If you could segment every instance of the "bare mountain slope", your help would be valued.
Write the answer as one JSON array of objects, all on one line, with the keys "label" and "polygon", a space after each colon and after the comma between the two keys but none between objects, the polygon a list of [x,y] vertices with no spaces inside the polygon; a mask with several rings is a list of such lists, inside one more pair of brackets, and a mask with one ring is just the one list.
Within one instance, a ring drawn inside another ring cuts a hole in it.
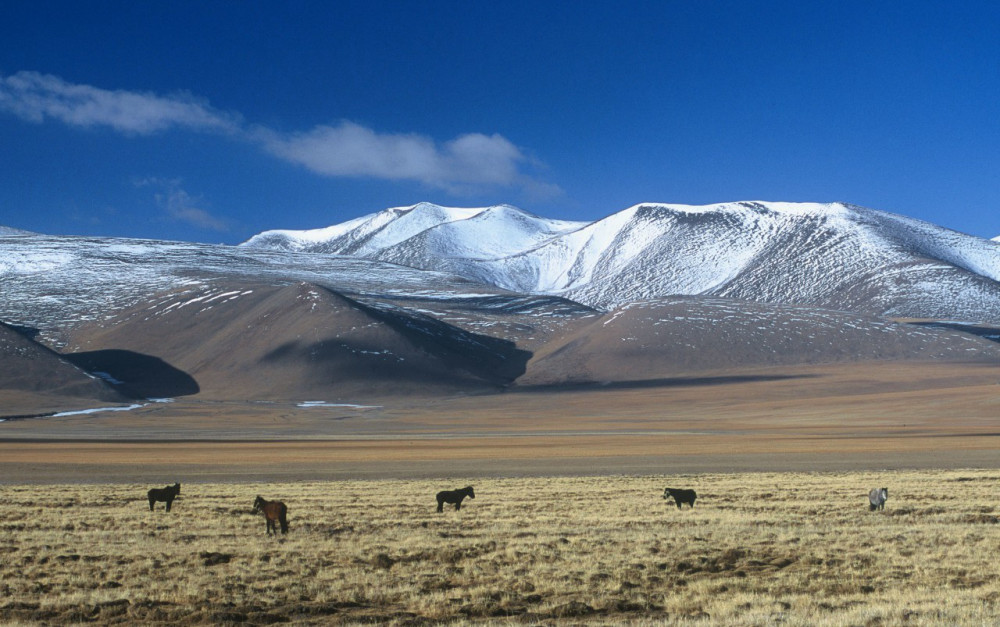
[{"label": "bare mountain slope", "polygon": [[0,418],[25,414],[35,414],[61,410],[86,404],[122,402],[126,400],[99,378],[89,375],[56,353],[32,340],[21,331],[0,322],[0,414]]},{"label": "bare mountain slope", "polygon": [[842,363],[846,362],[924,360],[985,363],[1000,367],[1000,344],[958,330],[914,326],[850,313],[795,306],[749,303],[715,298],[678,297],[625,305],[550,343],[534,354],[517,386],[555,385],[593,383],[654,383],[660,379],[710,372],[737,372],[760,367]]},{"label": "bare mountain slope", "polygon": [[[202,398],[236,400],[312,400],[366,402],[394,396],[416,396],[495,389],[519,376],[529,355],[505,340],[476,335],[435,320],[394,308],[376,309],[313,284],[302,283],[286,286],[246,283],[177,290],[124,311],[111,320],[81,327],[74,333],[69,349],[78,363],[108,369],[133,394],[156,396],[199,394]],[[136,365],[137,360],[155,358],[191,380],[164,379]]]}]

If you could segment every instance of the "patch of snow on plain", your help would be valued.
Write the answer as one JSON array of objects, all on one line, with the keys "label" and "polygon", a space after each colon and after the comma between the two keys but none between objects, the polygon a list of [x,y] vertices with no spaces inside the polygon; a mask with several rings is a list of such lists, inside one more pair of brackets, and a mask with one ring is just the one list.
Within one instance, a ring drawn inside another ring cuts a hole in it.
[{"label": "patch of snow on plain", "polygon": [[383,406],[378,406],[338,403],[328,403],[325,401],[303,401],[296,404],[298,407],[307,408],[317,407],[340,408],[363,409],[375,409],[380,408]]},{"label": "patch of snow on plain", "polygon": [[145,404],[134,404],[126,407],[108,407],[71,411],[61,412],[53,414],[52,417],[61,417],[92,414],[102,412],[110,412],[129,411],[146,406]]}]

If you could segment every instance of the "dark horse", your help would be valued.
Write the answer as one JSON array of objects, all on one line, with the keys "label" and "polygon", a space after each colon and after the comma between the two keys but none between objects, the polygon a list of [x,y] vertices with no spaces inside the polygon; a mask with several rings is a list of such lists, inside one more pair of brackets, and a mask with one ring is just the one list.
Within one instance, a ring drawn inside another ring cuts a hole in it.
[{"label": "dark horse", "polygon": [[673,498],[678,509],[681,509],[683,503],[689,504],[693,509],[696,498],[696,491],[689,489],[679,489],[665,488],[663,496],[664,500],[671,496]]},{"label": "dark horse", "polygon": [[442,491],[436,494],[437,504],[437,512],[442,512],[444,503],[449,503],[454,504],[456,510],[460,509],[462,500],[466,497],[473,499],[476,497],[472,486],[468,486],[459,490]]},{"label": "dark horse", "polygon": [[277,501],[268,501],[259,496],[254,500],[253,509],[254,513],[263,513],[266,520],[267,535],[272,535],[272,530],[276,536],[277,531],[275,523],[276,521],[280,523],[281,531],[284,535],[288,531],[287,512],[287,507],[283,502]]},{"label": "dark horse", "polygon": [[166,511],[169,512],[173,501],[180,493],[181,489],[180,483],[176,483],[172,486],[167,486],[163,488],[154,488],[149,490],[147,494],[148,498],[150,511],[154,511],[154,504],[157,502],[166,502]]}]

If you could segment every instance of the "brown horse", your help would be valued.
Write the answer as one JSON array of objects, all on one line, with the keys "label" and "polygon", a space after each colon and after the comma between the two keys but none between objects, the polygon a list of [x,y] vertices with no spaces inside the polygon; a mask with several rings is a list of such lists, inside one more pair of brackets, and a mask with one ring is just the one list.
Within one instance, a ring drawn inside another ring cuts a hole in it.
[{"label": "brown horse", "polygon": [[147,494],[150,512],[154,510],[154,504],[157,502],[166,502],[166,511],[169,512],[173,501],[180,493],[181,487],[179,483],[176,483],[172,486],[167,486],[163,488],[154,488],[149,490]]},{"label": "brown horse", "polygon": [[277,501],[268,501],[259,496],[254,500],[253,509],[254,513],[263,513],[266,520],[267,535],[272,535],[272,530],[276,536],[277,531],[275,521],[279,522],[282,534],[286,534],[288,530],[287,513],[287,507],[283,502]]}]

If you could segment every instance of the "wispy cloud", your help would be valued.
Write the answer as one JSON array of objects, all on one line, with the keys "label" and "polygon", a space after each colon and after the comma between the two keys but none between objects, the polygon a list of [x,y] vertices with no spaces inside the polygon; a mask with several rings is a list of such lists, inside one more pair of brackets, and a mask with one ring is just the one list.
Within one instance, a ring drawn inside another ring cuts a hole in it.
[{"label": "wispy cloud", "polygon": [[200,208],[205,206],[206,202],[203,198],[191,195],[181,188],[181,181],[177,179],[165,179],[153,177],[139,180],[135,183],[137,187],[152,187],[158,190],[153,194],[157,204],[165,213],[169,219],[187,223],[202,229],[223,232],[227,232],[231,229],[229,223],[213,216],[206,209]]},{"label": "wispy cloud", "polygon": [[111,91],[87,85],[71,84],[55,76],[23,71],[0,79],[0,108],[31,122],[42,122],[48,119],[55,119],[71,126],[86,127],[109,127],[122,133],[146,135],[176,127],[193,129],[232,132],[240,128],[239,117],[215,110],[206,103],[184,94],[167,97],[120,90]]},{"label": "wispy cloud", "polygon": [[112,91],[86,85],[68,83],[59,77],[24,71],[6,77],[0,76],[0,109],[37,123],[52,119],[76,127],[107,127],[127,135],[149,135],[171,129],[221,132],[244,139],[275,157],[302,166],[319,175],[333,177],[354,177],[417,182],[459,195],[494,187],[520,188],[530,193],[559,193],[559,187],[540,180],[528,173],[535,164],[521,149],[499,134],[468,133],[441,143],[426,135],[382,133],[350,121],[318,126],[303,132],[286,133],[257,125],[246,125],[239,114],[222,112],[188,94],[165,96],[119,90]]},{"label": "wispy cloud", "polygon": [[522,176],[520,167],[528,160],[516,146],[500,135],[466,134],[440,145],[429,137],[416,134],[381,134],[355,123],[344,121],[335,126],[318,126],[307,132],[291,134],[279,134],[267,129],[258,129],[256,135],[267,151],[285,160],[302,165],[314,172],[328,176],[347,176],[416,181],[435,187],[456,191],[470,187],[515,185]]}]

